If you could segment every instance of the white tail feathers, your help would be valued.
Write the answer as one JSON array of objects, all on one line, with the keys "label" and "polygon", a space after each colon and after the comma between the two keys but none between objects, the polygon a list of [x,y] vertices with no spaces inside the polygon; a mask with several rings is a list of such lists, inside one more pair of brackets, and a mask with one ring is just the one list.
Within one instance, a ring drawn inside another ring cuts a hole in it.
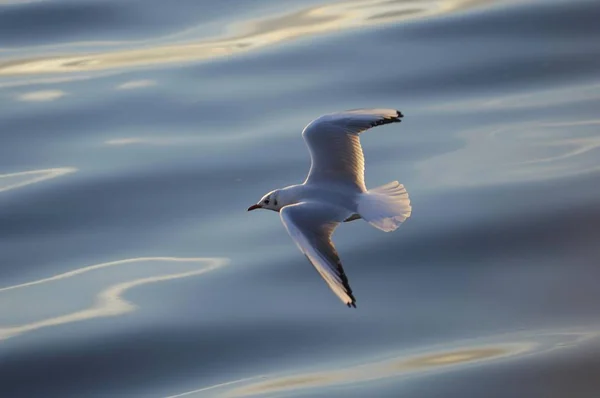
[{"label": "white tail feathers", "polygon": [[358,202],[358,214],[366,221],[375,227],[386,232],[394,231],[403,222],[411,215],[411,208],[409,196],[404,186],[397,181],[394,181],[370,190],[362,194]]}]

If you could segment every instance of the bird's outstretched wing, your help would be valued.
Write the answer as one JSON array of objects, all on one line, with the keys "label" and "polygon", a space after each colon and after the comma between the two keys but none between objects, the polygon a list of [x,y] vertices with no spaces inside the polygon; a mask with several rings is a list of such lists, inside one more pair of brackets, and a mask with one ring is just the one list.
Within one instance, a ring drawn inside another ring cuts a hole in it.
[{"label": "bird's outstretched wing", "polygon": [[316,202],[302,202],[298,204],[286,206],[280,212],[282,221],[286,229],[300,250],[308,259],[338,297],[349,307],[356,307],[356,300],[353,294],[336,250],[331,240],[331,236],[337,225],[351,214],[345,210],[331,205]]},{"label": "bird's outstretched wing", "polygon": [[302,134],[311,155],[311,167],[305,183],[309,184],[342,184],[353,188],[360,192],[366,191],[364,180],[364,158],[358,135],[368,129],[373,127],[390,123],[400,122],[403,116],[399,111],[391,109],[356,109],[322,116],[312,121],[305,127]]}]

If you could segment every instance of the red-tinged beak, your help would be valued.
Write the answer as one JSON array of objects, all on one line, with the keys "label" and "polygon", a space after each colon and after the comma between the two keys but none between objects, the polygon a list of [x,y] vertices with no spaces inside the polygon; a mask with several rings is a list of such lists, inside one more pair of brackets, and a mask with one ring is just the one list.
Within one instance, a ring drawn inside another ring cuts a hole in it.
[{"label": "red-tinged beak", "polygon": [[255,204],[251,206],[247,209],[247,211],[251,211],[253,210],[262,208],[262,206],[258,204]]}]

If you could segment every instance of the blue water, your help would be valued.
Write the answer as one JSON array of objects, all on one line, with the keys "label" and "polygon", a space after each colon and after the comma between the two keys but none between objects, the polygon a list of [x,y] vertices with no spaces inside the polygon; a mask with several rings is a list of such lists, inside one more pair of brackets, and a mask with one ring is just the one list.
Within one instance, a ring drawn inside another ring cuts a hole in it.
[{"label": "blue water", "polygon": [[[233,396],[356,397],[597,397],[600,386],[600,246],[600,2],[588,0],[397,0],[180,1],[0,0],[0,397],[229,397]],[[333,236],[359,305],[350,311],[335,297],[292,242],[275,213],[245,211],[269,190],[303,181],[310,163],[300,132],[309,121],[324,113],[362,107],[394,107],[406,114],[403,123],[379,127],[362,135],[368,188],[397,179],[408,187],[414,214],[397,232],[386,234],[361,221],[342,225]]]}]

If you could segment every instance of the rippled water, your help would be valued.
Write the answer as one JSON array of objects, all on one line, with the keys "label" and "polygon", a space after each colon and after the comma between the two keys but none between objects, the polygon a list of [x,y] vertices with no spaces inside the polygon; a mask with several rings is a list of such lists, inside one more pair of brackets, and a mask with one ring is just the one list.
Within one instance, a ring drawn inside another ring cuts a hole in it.
[{"label": "rippled water", "polygon": [[[0,397],[210,396],[397,397],[597,397],[600,388],[599,307],[600,137],[600,2],[589,0],[350,0],[228,1],[0,0]],[[385,234],[362,222],[346,224],[336,232],[335,241],[358,301],[358,309],[349,311],[330,291],[297,250],[273,212],[246,213],[245,209],[270,189],[303,181],[310,161],[299,131],[319,114],[358,107],[394,107],[406,114],[403,124],[380,127],[363,136],[369,188],[398,178],[409,189],[414,215],[395,233]]]}]

